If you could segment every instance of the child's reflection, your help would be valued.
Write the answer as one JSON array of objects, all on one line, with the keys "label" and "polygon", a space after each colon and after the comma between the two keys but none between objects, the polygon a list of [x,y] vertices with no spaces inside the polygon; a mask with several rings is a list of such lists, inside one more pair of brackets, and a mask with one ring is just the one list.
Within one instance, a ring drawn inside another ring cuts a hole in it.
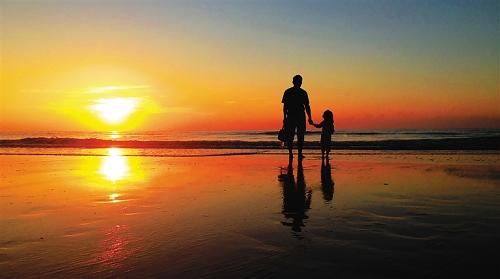
[{"label": "child's reflection", "polygon": [[333,198],[335,184],[332,178],[331,169],[331,165],[330,167],[329,161],[323,161],[321,167],[321,185],[323,196],[324,201],[327,202],[331,202]]}]

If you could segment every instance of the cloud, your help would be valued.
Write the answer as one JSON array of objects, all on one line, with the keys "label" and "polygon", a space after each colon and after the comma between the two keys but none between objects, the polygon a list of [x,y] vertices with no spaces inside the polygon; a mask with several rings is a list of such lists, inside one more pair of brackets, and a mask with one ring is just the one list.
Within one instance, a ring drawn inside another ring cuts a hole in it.
[{"label": "cloud", "polygon": [[109,85],[107,86],[103,86],[91,88],[85,92],[92,94],[98,94],[105,93],[113,91],[120,91],[136,89],[148,89],[152,87],[148,85]]}]

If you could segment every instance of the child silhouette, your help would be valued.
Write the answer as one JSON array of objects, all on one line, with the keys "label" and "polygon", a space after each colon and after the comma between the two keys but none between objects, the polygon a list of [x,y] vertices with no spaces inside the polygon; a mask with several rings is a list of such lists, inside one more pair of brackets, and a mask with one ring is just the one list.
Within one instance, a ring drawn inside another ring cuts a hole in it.
[{"label": "child silhouette", "polygon": [[321,143],[322,160],[327,159],[328,161],[332,142],[332,135],[335,131],[334,126],[334,122],[333,115],[332,111],[328,110],[326,110],[323,114],[323,120],[320,124],[311,123],[314,127],[318,128],[322,128],[321,139],[320,143]]}]

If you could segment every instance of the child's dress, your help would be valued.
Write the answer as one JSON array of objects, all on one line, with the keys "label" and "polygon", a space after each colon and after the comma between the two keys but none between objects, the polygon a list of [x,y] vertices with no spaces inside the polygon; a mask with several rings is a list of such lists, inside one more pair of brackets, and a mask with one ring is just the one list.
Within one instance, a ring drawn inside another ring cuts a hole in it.
[{"label": "child's dress", "polygon": [[329,125],[323,121],[316,127],[322,127],[321,140],[320,142],[322,147],[330,147],[332,142],[332,137],[333,131],[332,126]]}]

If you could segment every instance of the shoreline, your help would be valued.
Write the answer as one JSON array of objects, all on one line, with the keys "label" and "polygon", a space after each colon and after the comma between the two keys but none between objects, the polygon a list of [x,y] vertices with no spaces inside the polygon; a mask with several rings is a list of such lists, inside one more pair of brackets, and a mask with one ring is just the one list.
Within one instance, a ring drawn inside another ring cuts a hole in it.
[{"label": "shoreline", "polygon": [[[220,149],[228,152],[215,153],[218,149],[170,149],[173,151],[181,151],[174,154],[166,152],[169,149],[162,149],[167,153],[157,152],[159,149],[126,148],[118,147],[92,148],[75,148],[71,147],[67,148],[54,148],[50,147],[34,148],[14,147],[4,148],[0,147],[0,156],[8,156],[13,155],[30,156],[30,155],[39,156],[109,156],[108,149],[119,149],[125,152],[118,156],[133,157],[199,157],[222,156],[236,156],[259,155],[282,156],[287,155],[288,151],[284,149]],[[361,155],[365,156],[390,155],[500,155],[500,150],[337,150],[330,153],[330,157],[339,156],[354,156]],[[305,154],[312,156],[321,156],[321,151],[318,149],[307,149]],[[189,150],[198,151],[198,154],[183,153],[182,150]],[[71,152],[47,152],[47,150],[63,150]],[[13,152],[2,152],[2,150],[16,150]],[[153,152],[140,152],[136,153],[133,151],[146,151],[150,150]],[[297,152],[294,148],[294,157]],[[90,151],[85,154],[85,150]],[[232,150],[239,150],[233,152]]]},{"label": "shoreline", "polygon": [[[203,141],[199,140],[195,141],[151,141],[129,140],[105,140],[101,139],[53,138],[38,137],[36,138],[27,138],[11,140],[0,140],[0,148],[14,148],[18,147],[25,148],[108,148],[112,147],[123,148],[171,149],[282,149],[280,142],[276,141]],[[492,137],[462,138],[424,139],[412,140],[390,140],[368,141],[334,141],[332,145],[332,150],[500,150],[500,136],[493,136]],[[319,142],[314,142],[306,141],[304,144],[304,149],[316,149],[320,148]]]}]

